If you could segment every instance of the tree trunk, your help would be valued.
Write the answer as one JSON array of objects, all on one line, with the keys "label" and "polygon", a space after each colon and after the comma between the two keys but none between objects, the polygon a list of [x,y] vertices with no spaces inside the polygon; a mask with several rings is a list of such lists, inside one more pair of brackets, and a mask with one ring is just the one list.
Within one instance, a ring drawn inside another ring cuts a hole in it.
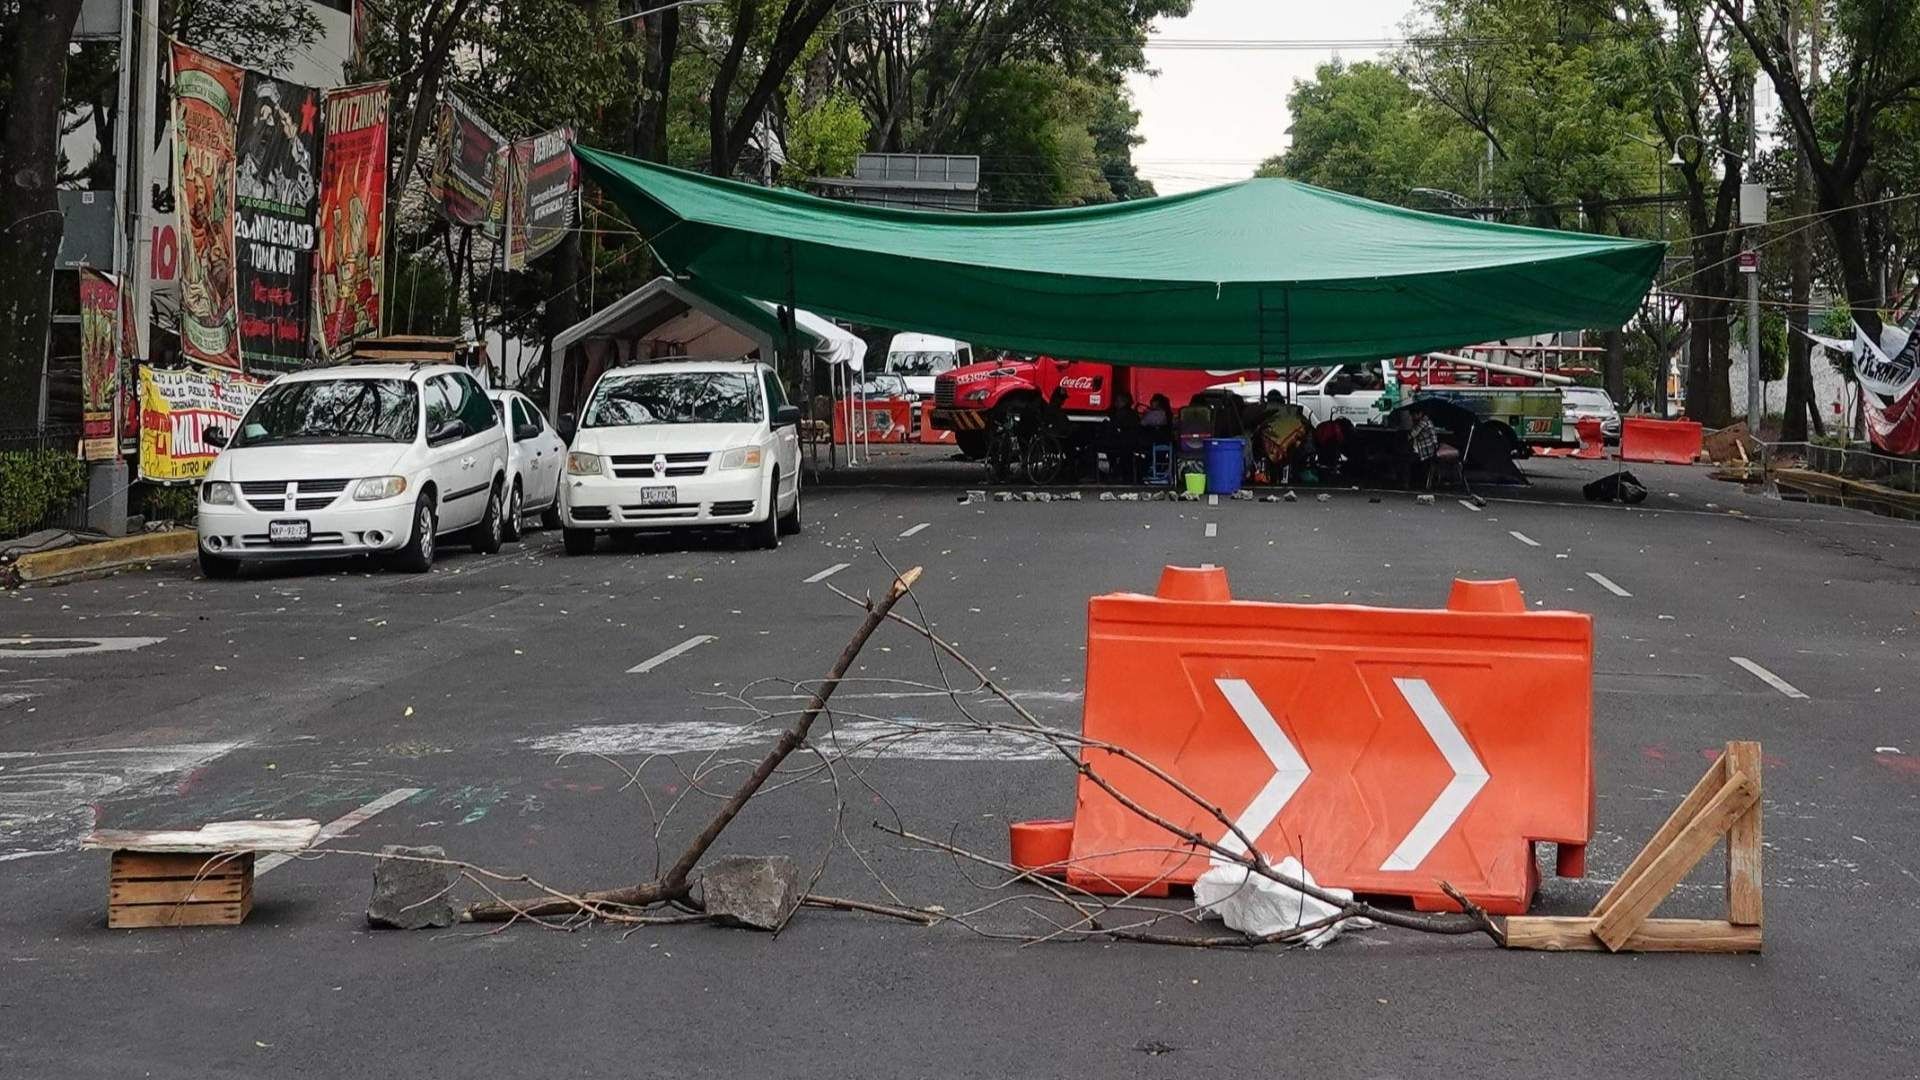
[{"label": "tree trunk", "polygon": [[1627,398],[1625,378],[1625,338],[1622,329],[1614,328],[1604,332],[1603,338],[1605,346],[1604,373],[1605,388],[1610,398],[1616,402],[1625,402]]},{"label": "tree trunk", "polygon": [[[1812,281],[1812,251],[1810,239],[1804,229],[1795,229],[1787,236],[1787,253],[1790,271],[1790,305],[1785,315],[1788,326],[1786,388],[1781,434],[1782,442],[1802,442],[1808,438],[1809,419],[1815,432],[1823,429],[1815,397],[1811,369],[1811,342],[1805,335],[1808,326]],[[1791,213],[1797,217],[1807,213],[1808,194],[1806,169],[1802,166],[1796,168]]]},{"label": "tree trunk", "polygon": [[729,142],[728,103],[747,46],[757,23],[758,2],[745,0],[736,5],[736,17],[731,41],[716,70],[709,98],[709,170],[712,175],[725,178],[731,175],[738,151]]},{"label": "tree trunk", "polygon": [[[630,145],[632,155],[638,158],[666,163],[668,156],[668,101],[680,26],[679,8],[657,14],[658,25],[649,31],[643,27],[645,38],[644,57],[636,83],[641,89],[636,99],[634,128]],[[652,0],[637,0],[643,6]]]},{"label": "tree trunk", "polygon": [[0,391],[0,426],[31,426],[38,422],[40,373],[45,361],[50,320],[49,289],[54,261],[64,229],[55,194],[61,106],[71,38],[82,0],[40,0],[22,5],[0,43],[0,65],[4,65],[9,90],[5,138],[0,140],[0,246],[7,252],[0,265]]}]

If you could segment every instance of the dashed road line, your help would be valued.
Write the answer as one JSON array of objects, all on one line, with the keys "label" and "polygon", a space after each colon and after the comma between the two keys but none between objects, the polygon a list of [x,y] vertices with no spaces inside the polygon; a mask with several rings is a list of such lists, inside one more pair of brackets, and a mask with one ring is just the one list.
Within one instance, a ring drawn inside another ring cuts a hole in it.
[{"label": "dashed road line", "polygon": [[714,635],[696,635],[628,669],[627,673],[632,674],[646,673],[691,650],[716,639]]},{"label": "dashed road line", "polygon": [[1604,575],[1597,572],[1590,571],[1585,574],[1591,579],[1616,596],[1630,598],[1632,594]]},{"label": "dashed road line", "polygon": [[1218,528],[1217,523],[1208,522],[1205,527],[1205,536],[1209,538],[1213,538],[1217,536],[1217,530]]},{"label": "dashed road line", "polygon": [[[380,813],[417,795],[423,789],[411,787],[396,788],[376,799],[323,826],[313,844],[317,846],[346,833]],[[293,854],[273,853],[262,857],[257,861],[254,872],[256,877],[266,874],[294,858]]]},{"label": "dashed road line", "polygon": [[847,568],[850,563],[837,563],[804,579],[803,583],[811,584],[821,582]]},{"label": "dashed road line", "polygon": [[1478,513],[1483,511],[1481,507],[1466,499],[1459,499],[1459,504],[1470,511]]},{"label": "dashed road line", "polygon": [[913,536],[924,530],[930,526],[931,522],[920,522],[905,530],[898,534],[898,538],[908,538]]},{"label": "dashed road line", "polygon": [[1521,532],[1516,530],[1509,530],[1509,535],[1520,542],[1531,547],[1541,547],[1540,543]]},{"label": "dashed road line", "polygon": [[1751,659],[1731,655],[1730,660],[1767,684],[1780,693],[1792,699],[1808,700],[1809,696],[1794,686]]}]

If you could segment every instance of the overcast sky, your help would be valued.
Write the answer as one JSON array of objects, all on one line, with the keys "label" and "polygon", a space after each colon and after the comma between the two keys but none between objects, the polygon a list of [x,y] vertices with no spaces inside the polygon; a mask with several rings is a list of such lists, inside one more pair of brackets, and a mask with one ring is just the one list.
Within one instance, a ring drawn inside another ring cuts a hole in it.
[{"label": "overcast sky", "polygon": [[[1141,175],[1153,180],[1161,194],[1174,193],[1248,177],[1260,161],[1285,149],[1288,120],[1284,101],[1295,80],[1310,78],[1316,66],[1332,58],[1332,48],[1271,50],[1149,48],[1148,61],[1158,74],[1130,78],[1145,142],[1133,154]],[[1194,0],[1192,15],[1180,20],[1161,20],[1153,37],[1175,41],[1329,41],[1368,42],[1402,36],[1401,23],[1413,7],[1412,0]],[[1349,62],[1375,56],[1378,49],[1348,46],[1337,50]]]}]

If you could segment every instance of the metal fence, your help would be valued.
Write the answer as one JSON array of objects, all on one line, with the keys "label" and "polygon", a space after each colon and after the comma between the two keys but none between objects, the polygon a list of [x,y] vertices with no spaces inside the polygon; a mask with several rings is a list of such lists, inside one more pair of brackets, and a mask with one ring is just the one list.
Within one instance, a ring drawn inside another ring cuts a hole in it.
[{"label": "metal fence", "polygon": [[1920,459],[1891,456],[1871,449],[1870,444],[1856,443],[1844,447],[1815,443],[1773,443],[1765,445],[1765,464],[1770,468],[1798,467],[1847,479],[1863,481],[1906,492],[1920,492]]}]

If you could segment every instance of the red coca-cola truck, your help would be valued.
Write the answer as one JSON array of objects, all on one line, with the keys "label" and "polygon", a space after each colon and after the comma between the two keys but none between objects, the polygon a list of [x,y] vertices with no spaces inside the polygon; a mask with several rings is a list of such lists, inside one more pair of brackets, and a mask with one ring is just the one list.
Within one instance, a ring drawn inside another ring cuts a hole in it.
[{"label": "red coca-cola truck", "polygon": [[[1263,374],[1258,370],[1172,369],[1042,357],[1034,359],[1013,359],[975,363],[940,374],[936,380],[931,424],[935,429],[954,431],[956,444],[970,457],[984,456],[991,431],[1027,412],[1054,401],[1069,419],[1092,422],[1104,421],[1112,414],[1117,394],[1125,393],[1137,409],[1144,409],[1155,395],[1164,395],[1176,410],[1205,389],[1236,381],[1259,382]],[[1264,378],[1277,385],[1283,380],[1282,372],[1269,370]]]}]

